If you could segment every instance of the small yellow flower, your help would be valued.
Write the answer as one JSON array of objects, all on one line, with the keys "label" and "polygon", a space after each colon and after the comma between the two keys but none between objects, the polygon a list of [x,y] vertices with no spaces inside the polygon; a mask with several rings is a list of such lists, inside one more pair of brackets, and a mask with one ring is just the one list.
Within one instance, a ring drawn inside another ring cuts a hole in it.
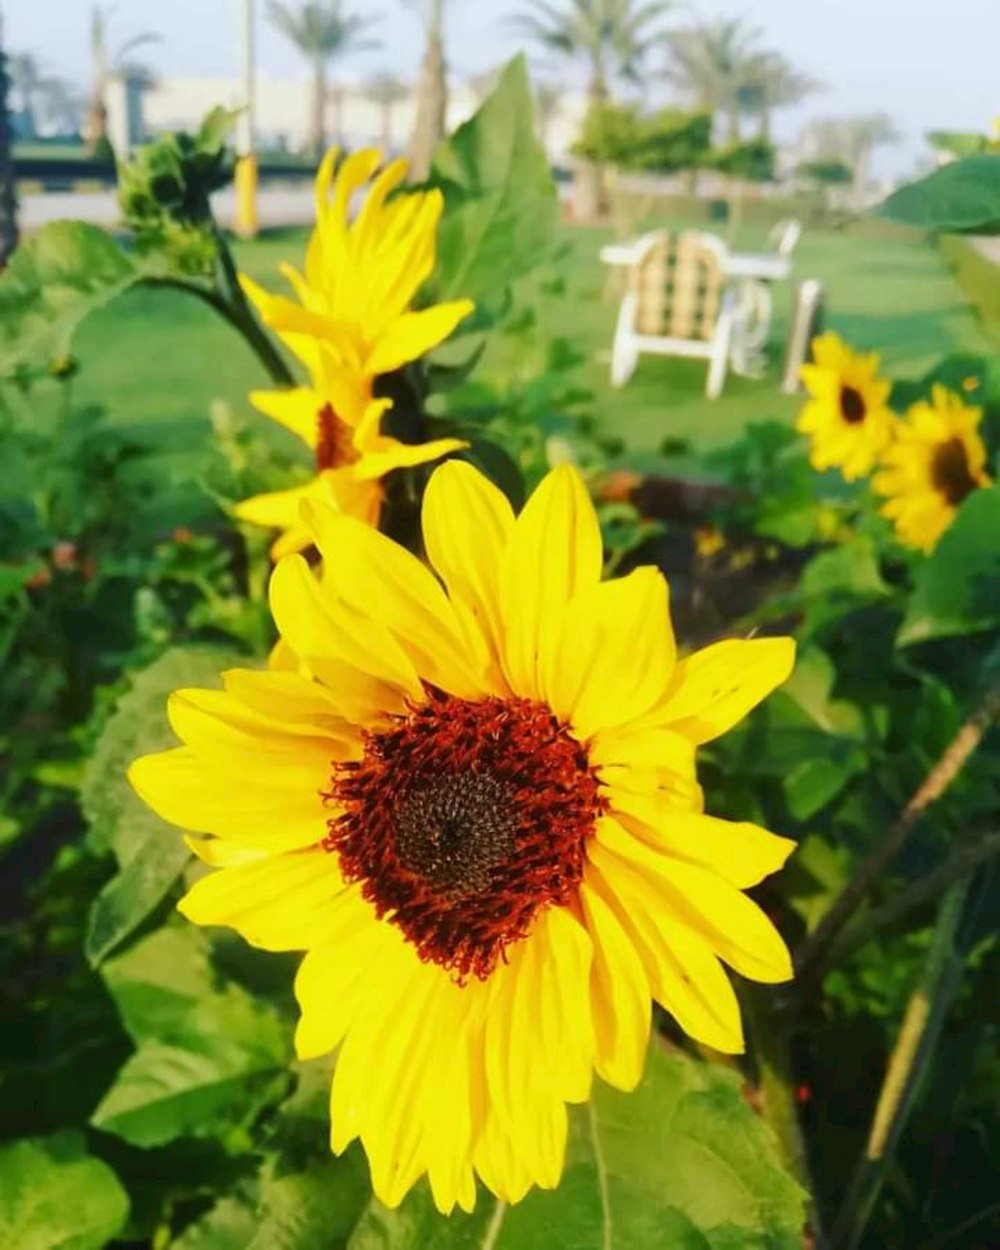
[{"label": "small yellow flower", "polygon": [[794,659],[791,639],[725,641],[678,660],[663,576],[651,567],[602,584],[602,543],[597,518],[578,472],[566,464],[550,472],[516,519],[504,495],[470,465],[452,460],[434,471],[423,504],[423,538],[434,572],[382,534],[326,507],[305,507],[326,570],[319,581],[299,554],[283,558],[273,574],[270,599],[283,642],[300,667],[225,673],[225,690],[180,690],[169,701],[170,722],[184,746],[137,760],[129,773],[136,790],[162,817],[198,834],[191,846],[214,870],[196,883],[179,906],[197,924],[230,926],[264,949],[305,951],[294,985],[301,1011],[295,1044],[302,1059],[337,1051],[331,1106],[333,1151],[362,1139],[377,1196],[395,1206],[424,1172],[441,1211],[474,1206],[476,1177],[507,1202],[561,1179],[567,1132],[567,1105],[588,1099],[593,1073],[626,1090],[641,1079],[655,998],[690,1035],[724,1053],[744,1048],[739,1006],[722,962],[754,981],[779,982],[792,975],[788,951],[766,915],[743,892],[780,867],[794,844],[755,825],[707,816],[695,769],[696,747],[724,733],[788,676]]},{"label": "small yellow flower", "polygon": [[811,437],[810,462],[819,471],[839,466],[845,479],[851,481],[870,472],[881,453],[891,440],[896,418],[887,403],[892,383],[877,376],[879,357],[875,354],[860,355],[848,348],[835,333],[829,332],[815,339],[812,346],[815,363],[803,365],[799,373],[811,397],[803,407],[796,428]]},{"label": "small yellow flower", "polygon": [[977,428],[982,417],[982,409],[965,405],[961,398],[940,385],[933,386],[931,402],[914,403],[899,426],[895,443],[883,454],[883,469],[872,479],[875,490],[889,499],[881,513],[894,521],[897,534],[905,544],[928,553],[934,549],[942,533],[948,528],[962,502],[972,491],[991,482],[985,470],[986,450]]}]

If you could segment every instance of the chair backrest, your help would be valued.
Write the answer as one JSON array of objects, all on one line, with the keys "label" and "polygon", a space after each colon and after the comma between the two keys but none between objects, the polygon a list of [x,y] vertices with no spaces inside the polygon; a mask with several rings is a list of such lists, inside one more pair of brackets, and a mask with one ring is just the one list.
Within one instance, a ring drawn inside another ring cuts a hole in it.
[{"label": "chair backrest", "polygon": [[779,256],[788,257],[792,255],[801,235],[802,229],[801,223],[796,219],[785,219],[777,222],[772,228],[768,236],[768,244]]},{"label": "chair backrest", "polygon": [[713,337],[720,308],[725,278],[724,269],[726,250],[723,244],[712,236],[692,231],[674,235],[665,232],[658,232],[650,238],[642,257],[632,268],[629,287],[636,294],[636,330],[643,335],[691,340],[709,340]]}]

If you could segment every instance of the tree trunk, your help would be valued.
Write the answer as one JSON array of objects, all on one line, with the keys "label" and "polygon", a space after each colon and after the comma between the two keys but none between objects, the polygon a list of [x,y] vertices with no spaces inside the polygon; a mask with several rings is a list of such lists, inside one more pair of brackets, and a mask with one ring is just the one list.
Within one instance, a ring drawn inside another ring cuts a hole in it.
[{"label": "tree trunk", "polygon": [[430,0],[427,25],[427,40],[418,83],[414,126],[410,147],[410,179],[416,182],[423,181],[429,173],[434,151],[446,132],[447,84],[443,34],[443,14],[444,0]]},{"label": "tree trunk", "polygon": [[738,109],[732,108],[727,111],[727,141],[731,144],[735,145],[741,142],[741,136],[740,115]]},{"label": "tree trunk", "polygon": [[863,144],[858,150],[853,167],[852,199],[855,207],[861,206],[864,202],[868,187],[871,153],[871,147]]},{"label": "tree trunk", "polygon": [[[609,206],[605,181],[605,167],[597,163],[578,159],[574,172],[573,195],[573,215],[576,220],[585,222],[598,220],[608,214]],[[589,114],[604,106],[608,99],[607,87],[602,68],[595,65],[587,92],[587,110]]]},{"label": "tree trunk", "polygon": [[321,161],[326,152],[326,136],[325,119],[327,90],[325,64],[320,58],[314,61],[311,94],[311,115],[309,135],[309,146],[312,155],[317,162]]},{"label": "tree trunk", "polygon": [[6,68],[6,56],[0,48],[0,269],[4,266],[18,242],[17,206],[14,170],[11,149],[11,135],[10,120],[7,106],[9,81]]},{"label": "tree trunk", "polygon": [[84,125],[86,146],[89,154],[105,156],[109,145],[108,134],[108,117],[105,99],[108,71],[104,18],[100,10],[95,6],[92,12],[93,89]]}]

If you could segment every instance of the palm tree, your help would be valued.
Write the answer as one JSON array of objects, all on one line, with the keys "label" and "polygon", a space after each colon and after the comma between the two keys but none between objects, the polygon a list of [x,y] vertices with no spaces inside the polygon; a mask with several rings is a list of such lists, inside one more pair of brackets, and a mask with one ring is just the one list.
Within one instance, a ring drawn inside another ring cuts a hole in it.
[{"label": "palm tree", "polygon": [[600,106],[608,100],[613,81],[617,76],[637,83],[645,56],[665,38],[658,21],[673,5],[673,0],[567,0],[566,7],[558,8],[549,0],[527,0],[532,10],[514,18],[515,27],[542,45],[547,51],[567,60],[585,62],[589,71],[588,102],[590,107]]},{"label": "palm tree", "polygon": [[[538,43],[550,53],[572,62],[584,62],[588,71],[587,108],[589,114],[607,104],[615,79],[639,82],[645,56],[665,38],[658,22],[672,5],[672,0],[565,0],[564,7],[558,7],[550,0],[527,0],[531,10],[513,18],[515,27]],[[574,212],[583,220],[600,216],[606,211],[608,198],[605,187],[604,173],[599,165],[581,160],[577,166],[574,183]]]},{"label": "palm tree", "polygon": [[111,47],[109,30],[115,7],[94,5],[91,10],[90,40],[93,68],[93,84],[91,100],[85,128],[88,145],[91,151],[108,143],[106,95],[108,81],[112,74],[122,74],[147,82],[152,82],[152,72],[144,65],[130,58],[137,49],[160,41],[160,35],[150,32],[142,32],[132,36],[116,47]]},{"label": "palm tree", "polygon": [[18,102],[25,138],[31,139],[37,135],[38,102],[43,90],[44,76],[42,65],[39,59],[30,52],[12,53],[7,60],[7,70],[9,85],[17,95]]},{"label": "palm tree", "polygon": [[[12,139],[7,105],[9,80],[7,70],[7,59],[0,45],[0,268],[4,267],[18,240],[17,206],[14,169],[11,148]],[[0,17],[0,40],[2,40],[2,17]]]},{"label": "palm tree", "polygon": [[351,52],[377,46],[374,41],[361,37],[372,24],[373,19],[350,13],[344,0],[286,0],[268,0],[267,15],[272,24],[293,44],[308,61],[312,72],[312,113],[309,144],[312,153],[317,160],[321,159],[326,148],[325,110],[327,98],[327,68],[330,62]]},{"label": "palm tree", "polygon": [[435,149],[445,133],[448,101],[447,70],[444,48],[444,16],[447,0],[407,0],[418,4],[425,31],[425,46],[417,87],[414,126],[410,146],[410,175],[416,181],[422,181],[428,174]]},{"label": "palm tree", "polygon": [[670,32],[667,37],[669,57],[665,72],[667,79],[688,96],[695,107],[714,115],[722,110],[727,116],[727,140],[732,143],[740,142],[740,106],[739,91],[757,54],[754,46],[761,32],[740,18],[721,18]]},{"label": "palm tree", "polygon": [[547,148],[549,131],[553,120],[558,112],[564,96],[564,88],[554,80],[537,79],[533,84],[533,94],[536,128],[539,142],[543,148]]},{"label": "palm tree", "polygon": [[766,51],[751,56],[745,66],[736,90],[737,101],[742,111],[758,119],[757,137],[764,141],[770,141],[771,115],[775,110],[797,104],[809,94],[822,89],[822,84],[809,76],[798,72],[781,53]]},{"label": "palm tree", "polygon": [[410,95],[410,86],[399,77],[389,72],[381,72],[370,78],[366,86],[366,95],[381,109],[381,145],[387,153],[393,151],[395,147],[393,129],[393,111],[395,106]]}]

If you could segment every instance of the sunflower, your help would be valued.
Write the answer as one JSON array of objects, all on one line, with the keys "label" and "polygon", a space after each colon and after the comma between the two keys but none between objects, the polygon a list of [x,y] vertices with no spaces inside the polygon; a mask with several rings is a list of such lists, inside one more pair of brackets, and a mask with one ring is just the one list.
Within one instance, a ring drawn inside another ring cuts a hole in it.
[{"label": "sunflower", "polygon": [[[419,358],[444,341],[475,306],[467,298],[413,311],[410,304],[434,268],[437,228],[443,206],[442,193],[436,189],[388,197],[405,179],[408,162],[399,158],[382,167],[382,152],[368,148],[347,156],[335,176],[338,149],[332,149],[322,161],[316,180],[316,225],[307,246],[304,275],[285,263],[281,268],[298,301],[269,293],[243,274],[239,282],[265,322],[311,368],[314,339],[324,343],[340,365],[370,388],[372,380]],[[351,203],[363,191],[363,199],[352,221],[348,219]]]},{"label": "sunflower", "polygon": [[777,983],[792,975],[787,949],[766,915],[742,892],[779,868],[794,845],[762,828],[705,815],[695,768],[696,747],[728,730],[791,672],[792,640],[725,641],[678,660],[662,574],[648,567],[602,584],[602,543],[593,507],[576,470],[564,465],[548,474],[516,520],[504,496],[469,464],[451,460],[433,472],[423,503],[423,538],[434,572],[379,532],[322,506],[304,506],[328,573],[320,583],[299,554],[283,558],[272,576],[271,599],[276,622],[300,670],[224,673],[224,690],[179,690],[169,701],[171,724],[184,746],[137,760],[129,773],[135,789],[162,817],[195,833],[190,845],[215,870],[197,881],[178,906],[196,924],[229,926],[263,949],[306,951],[294,983],[301,1014],[295,1044],[302,1059],[338,1051],[331,1096],[332,1150],[362,1139],[377,1196],[394,1206],[425,1172],[439,1210],[473,1209],[476,1176],[505,1201],[518,1201],[532,1185],[554,1187],[563,1169],[568,1104],[588,1099],[593,1071],[623,1090],[640,1081],[655,998],[692,1037],[724,1053],[744,1048],[739,1006],[722,962],[749,979]]},{"label": "sunflower", "polygon": [[898,430],[895,442],[882,456],[883,470],[872,479],[875,490],[888,498],[881,512],[893,521],[899,538],[907,545],[929,553],[947,529],[964,499],[974,490],[991,482],[985,470],[986,449],[977,429],[982,417],[982,408],[967,406],[959,396],[940,385],[933,385],[931,402],[914,403]]},{"label": "sunflower", "polygon": [[829,332],[813,340],[812,349],[815,363],[803,365],[799,372],[810,396],[801,413],[796,428],[811,437],[810,462],[819,471],[839,466],[845,479],[851,481],[870,472],[880,454],[890,441],[896,419],[887,403],[892,383],[877,376],[879,357],[875,354],[860,355],[848,348],[835,333]]},{"label": "sunflower", "polygon": [[430,462],[469,445],[460,439],[446,438],[406,445],[381,431],[382,420],[392,401],[372,398],[366,382],[337,364],[332,352],[321,341],[304,341],[297,350],[310,359],[311,385],[280,391],[254,391],[249,397],[254,406],[298,436],[314,454],[316,475],[302,486],[254,496],[235,505],[234,512],[239,519],[282,531],[270,549],[274,559],[309,546],[313,540],[301,512],[302,500],[309,499],[326,503],[370,525],[377,527],[384,493],[382,480],[391,471]]}]

